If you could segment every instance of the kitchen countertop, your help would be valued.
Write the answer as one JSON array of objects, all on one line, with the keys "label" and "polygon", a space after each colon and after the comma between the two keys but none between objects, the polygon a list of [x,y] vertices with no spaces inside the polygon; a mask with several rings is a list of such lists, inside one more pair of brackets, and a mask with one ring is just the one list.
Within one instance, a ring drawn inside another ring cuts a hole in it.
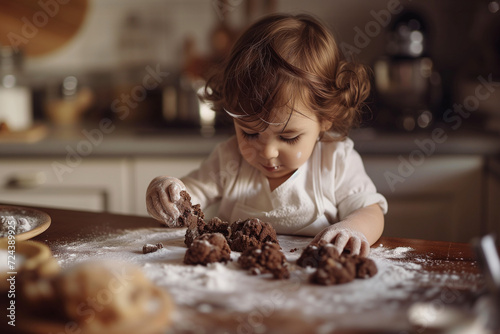
[{"label": "kitchen countertop", "polygon": [[[199,131],[192,129],[151,129],[115,128],[111,131],[103,131],[97,126],[88,125],[83,128],[66,130],[47,128],[46,134],[41,137],[31,141],[15,140],[0,140],[0,157],[33,157],[64,156],[74,152],[81,152],[80,155],[97,157],[168,156],[207,156],[217,144],[231,136],[228,131],[219,131],[214,135],[203,137]],[[476,154],[490,156],[500,156],[500,134],[483,132],[476,130],[453,130],[443,126],[424,132],[413,133],[391,132],[385,132],[368,128],[353,130],[350,136],[355,141],[355,147],[361,155],[400,154],[408,154],[415,150],[437,154]]]},{"label": "kitchen countertop", "polygon": [[[301,317],[296,311],[282,310],[278,307],[272,308],[256,309],[248,313],[234,311],[223,307],[224,294],[220,295],[218,303],[211,307],[208,298],[203,307],[190,305],[183,300],[176,300],[178,313],[174,319],[174,323],[167,333],[227,333],[242,332],[244,325],[251,325],[258,320],[259,329],[264,328],[267,333],[299,333],[312,332],[347,333],[420,333],[424,330],[434,333],[433,329],[408,324],[407,312],[412,305],[429,305],[439,312],[450,310],[458,311],[464,317],[469,316],[473,310],[473,305],[482,289],[484,284],[473,252],[469,244],[382,237],[372,248],[372,254],[398,254],[406,251],[405,256],[384,259],[385,263],[395,263],[378,276],[356,283],[360,290],[356,292],[357,298],[372,294],[367,289],[384,290],[384,285],[390,285],[389,277],[395,277],[396,271],[409,275],[401,282],[402,286],[397,284],[386,291],[392,296],[382,296],[366,305],[362,316],[337,313],[326,320]],[[146,255],[139,254],[138,245],[148,239],[153,238],[154,233],[165,233],[170,229],[160,227],[156,221],[146,217],[43,208],[38,208],[51,216],[52,223],[49,229],[33,239],[49,246],[57,259],[69,258],[75,254],[65,254],[76,250],[80,245],[104,238],[111,233],[122,233],[104,242],[107,247],[94,249],[88,254],[76,253],[90,260],[99,254],[121,252],[129,253],[133,258],[140,258],[142,269],[151,268],[154,264],[148,262]],[[118,241],[124,242],[127,233],[135,236],[138,232],[143,237],[129,250],[124,246],[119,246]],[[343,286],[317,287],[322,295],[342,296]],[[175,247],[186,248],[183,244],[183,233],[177,233],[179,240],[163,240],[167,253]],[[331,320],[337,319],[354,318],[354,324],[344,328],[331,327]],[[304,289],[311,289],[308,284],[296,282],[292,284],[297,294]],[[282,284],[283,288],[291,286],[286,281],[282,283],[264,280],[264,284]],[[215,270],[208,268],[207,280],[222,268]],[[253,294],[259,292],[247,287],[242,293]],[[291,254],[288,248],[293,246],[281,244],[285,254]],[[22,328],[30,328],[29,332],[38,333],[34,324]],[[366,303],[362,300],[350,304],[360,306]],[[18,324],[24,323],[21,312],[18,316]],[[340,297],[337,307],[341,308],[342,302]],[[260,318],[256,319],[254,314],[260,314]],[[204,276],[198,270],[198,276]],[[397,297],[397,291],[403,295]],[[155,262],[162,258],[155,257]],[[371,279],[376,285],[371,286]],[[371,322],[378,325],[370,326]],[[382,322],[383,330],[379,327]],[[326,326],[330,320],[330,327]]]}]

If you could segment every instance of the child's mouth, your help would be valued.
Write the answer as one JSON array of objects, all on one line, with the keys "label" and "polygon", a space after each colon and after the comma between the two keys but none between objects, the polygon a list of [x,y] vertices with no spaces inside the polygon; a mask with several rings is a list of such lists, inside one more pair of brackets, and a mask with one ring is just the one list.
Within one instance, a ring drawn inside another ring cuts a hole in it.
[{"label": "child's mouth", "polygon": [[280,166],[268,166],[262,165],[265,170],[269,172],[275,172],[279,170],[280,168]]}]

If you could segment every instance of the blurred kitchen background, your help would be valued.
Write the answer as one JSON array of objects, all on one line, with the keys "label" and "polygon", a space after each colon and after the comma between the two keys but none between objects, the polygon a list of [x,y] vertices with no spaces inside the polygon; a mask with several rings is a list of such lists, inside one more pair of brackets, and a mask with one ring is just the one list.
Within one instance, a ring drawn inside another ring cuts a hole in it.
[{"label": "blurred kitchen background", "polygon": [[368,0],[364,1],[280,0],[0,0],[0,202],[146,215],[144,195],[149,180],[162,173],[180,177],[193,169],[207,156],[216,144],[231,135],[231,123],[196,98],[208,74],[222,60],[241,31],[258,18],[272,12],[311,13],[331,28],[345,57],[369,65],[373,71],[373,92],[362,127],[351,134],[368,172],[389,203],[385,235],[440,240],[465,241],[487,232],[500,233],[500,109],[500,1]]}]

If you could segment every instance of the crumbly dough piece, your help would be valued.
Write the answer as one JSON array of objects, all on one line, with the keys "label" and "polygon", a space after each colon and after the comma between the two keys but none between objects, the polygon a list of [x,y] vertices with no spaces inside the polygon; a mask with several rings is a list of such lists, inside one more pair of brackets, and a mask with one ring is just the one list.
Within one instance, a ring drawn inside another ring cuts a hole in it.
[{"label": "crumbly dough piece", "polygon": [[337,250],[334,245],[322,239],[319,243],[315,244],[311,244],[306,247],[298,259],[297,258],[296,264],[302,267],[312,267],[317,268],[322,261],[325,261],[330,258],[338,259],[340,256]]},{"label": "crumbly dough piece", "polygon": [[375,262],[368,258],[358,256],[342,255],[337,258],[330,257],[320,262],[317,270],[310,277],[310,282],[323,285],[328,285],[341,284],[350,282],[356,278],[363,278],[361,279],[369,278],[375,275],[378,271]]},{"label": "crumbly dough piece", "polygon": [[206,230],[210,233],[221,233],[226,239],[226,240],[230,237],[231,231],[229,222],[224,221],[217,217],[214,217],[207,222],[206,226]]},{"label": "crumbly dough piece", "polygon": [[232,223],[230,227],[231,234],[228,241],[231,249],[234,251],[242,252],[250,248],[259,246],[264,243],[269,242],[274,243],[279,245],[277,238],[275,229],[268,223],[264,222],[257,218],[253,218],[245,220],[238,220]]},{"label": "crumbly dough piece", "polygon": [[145,330],[147,319],[156,318],[158,313],[163,327],[170,323],[173,303],[167,292],[153,285],[144,275],[138,267],[126,263],[106,262],[90,262],[80,263],[70,268],[55,279],[55,284],[57,291],[57,296],[62,309],[62,313],[79,325],[84,332],[101,333],[114,332],[131,333],[141,328]]},{"label": "crumbly dough piece", "polygon": [[332,258],[329,258],[321,263],[317,270],[310,276],[310,282],[313,283],[323,285],[331,285],[347,283],[352,281],[355,277],[355,268],[354,263],[348,261],[343,263]]},{"label": "crumbly dough piece", "polygon": [[267,242],[255,247],[246,249],[241,255],[238,260],[238,262],[242,268],[249,269],[252,274],[257,275],[263,273],[272,273],[275,279],[285,279],[291,277],[287,267],[286,259],[283,253],[282,253],[278,244],[270,242]]},{"label": "crumbly dough piece", "polygon": [[164,247],[165,246],[161,243],[157,243],[155,244],[147,244],[143,245],[143,254],[146,254],[158,251],[159,249],[163,249]]},{"label": "crumbly dough piece", "polygon": [[191,197],[188,192],[184,191],[180,192],[181,199],[177,203],[177,207],[180,211],[180,215],[177,221],[179,227],[188,226],[195,224],[199,221],[203,222],[204,214],[199,204],[192,205],[191,201]]},{"label": "crumbly dough piece", "polygon": [[200,236],[206,233],[220,233],[227,239],[230,234],[230,223],[223,221],[217,217],[215,217],[206,222],[202,219],[199,219],[188,226],[188,228],[186,231],[184,243],[185,243],[187,247],[190,247],[193,241]]},{"label": "crumbly dough piece", "polygon": [[375,263],[372,259],[364,257],[357,256],[353,256],[356,266],[356,278],[361,278],[363,279],[372,277],[377,274],[378,270],[378,269]]},{"label": "crumbly dough piece", "polygon": [[220,233],[206,233],[194,240],[185,254],[184,261],[185,264],[190,264],[197,265],[195,264],[207,265],[208,263],[221,262],[227,263],[226,262],[230,261],[231,250],[224,236]]}]

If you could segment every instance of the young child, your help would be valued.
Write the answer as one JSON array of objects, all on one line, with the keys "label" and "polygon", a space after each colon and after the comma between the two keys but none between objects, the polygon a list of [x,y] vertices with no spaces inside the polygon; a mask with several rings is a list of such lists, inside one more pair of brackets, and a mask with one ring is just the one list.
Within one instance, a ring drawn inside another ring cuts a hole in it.
[{"label": "young child", "polygon": [[199,168],[181,179],[161,175],[151,181],[146,197],[148,211],[151,216],[169,226],[175,226],[179,212],[176,206],[180,191],[186,189],[191,196],[193,203],[199,203],[203,209],[216,202],[220,202],[217,217],[230,222],[256,217],[273,225],[278,234],[314,236],[313,243],[323,239],[333,243],[340,252],[347,250],[353,254],[368,255],[371,246],[382,234],[387,203],[365,172],[360,156],[353,148],[353,143],[347,136],[348,131],[357,122],[362,104],[369,94],[370,85],[367,70],[362,66],[342,61],[335,40],[325,27],[309,15],[276,15],[266,16],[248,28],[235,44],[223,70],[208,80],[205,99],[213,104],[214,110],[226,113],[233,118],[236,135],[218,146]]}]

